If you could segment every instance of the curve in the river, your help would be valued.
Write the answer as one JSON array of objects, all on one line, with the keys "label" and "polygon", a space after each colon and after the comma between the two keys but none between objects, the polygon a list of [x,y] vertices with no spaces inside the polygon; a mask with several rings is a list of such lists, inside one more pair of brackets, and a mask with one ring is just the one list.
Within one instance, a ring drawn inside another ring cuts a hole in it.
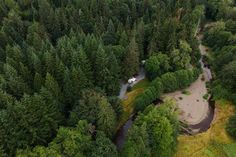
[{"label": "curve in the river", "polygon": [[[187,132],[182,131],[185,133],[192,134],[190,135],[195,134],[203,132],[208,130],[214,118],[214,114],[215,110],[214,101],[210,100],[212,99],[207,100],[203,99],[203,95],[207,93],[206,82],[211,81],[212,77],[211,71],[209,67],[203,62],[203,56],[206,55],[206,47],[202,45],[202,37],[203,37],[201,34],[197,36],[197,38],[199,42],[199,49],[201,53],[201,57],[200,61],[203,72],[204,80],[202,80],[201,75],[198,80],[192,84],[189,88],[185,89],[191,91],[191,95],[187,99],[187,104],[185,104],[186,111],[189,111],[188,115],[184,117],[185,116],[179,119],[188,125],[186,129]],[[133,114],[123,126],[118,130],[116,135],[114,139],[114,143],[115,143],[118,149],[121,149],[124,144],[128,131],[131,127],[136,116]],[[178,99],[181,97],[181,98],[186,96],[183,95],[182,91],[177,91],[175,92],[162,95],[165,97],[166,96],[171,97],[178,101],[177,103],[179,103],[179,107],[181,107],[182,99]],[[121,99],[125,99],[125,95],[127,91],[127,89],[129,85],[128,83],[122,83],[120,92],[119,97]],[[145,79],[145,73],[144,68],[142,68],[137,76],[137,81],[130,86],[132,86],[142,80]],[[200,114],[200,116],[196,117],[199,119],[197,120],[192,120],[191,122],[191,112],[193,113]],[[200,109],[198,105],[202,103],[202,108]],[[195,108],[191,105],[195,104]],[[196,112],[197,110],[201,110],[200,112]],[[198,88],[204,88],[199,90]]]},{"label": "curve in the river", "polygon": [[209,102],[209,107],[208,116],[205,117],[200,123],[193,125],[188,125],[188,129],[190,130],[192,134],[196,134],[204,132],[208,130],[209,129],[212,122],[214,118],[215,112],[215,101],[213,101],[210,97]]}]

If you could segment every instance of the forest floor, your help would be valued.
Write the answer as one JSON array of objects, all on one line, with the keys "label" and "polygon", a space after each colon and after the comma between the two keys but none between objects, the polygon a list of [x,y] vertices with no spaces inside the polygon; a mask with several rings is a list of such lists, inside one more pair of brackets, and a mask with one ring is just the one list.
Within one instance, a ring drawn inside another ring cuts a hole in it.
[{"label": "forest floor", "polygon": [[224,101],[217,101],[216,104],[216,109],[215,111],[216,117],[211,126],[209,130],[203,133],[192,136],[188,136],[184,135],[179,136],[178,141],[179,143],[177,149],[177,153],[173,156],[176,157],[236,157],[236,151],[234,148],[235,144],[232,143],[236,142],[229,136],[227,134],[225,130],[226,123],[228,122],[229,117],[233,115],[235,109],[233,105],[228,102]]}]

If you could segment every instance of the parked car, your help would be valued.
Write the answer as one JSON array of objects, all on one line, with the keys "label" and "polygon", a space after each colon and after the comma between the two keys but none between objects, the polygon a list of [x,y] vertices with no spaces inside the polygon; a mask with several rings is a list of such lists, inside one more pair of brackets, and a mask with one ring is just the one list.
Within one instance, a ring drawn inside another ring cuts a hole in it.
[{"label": "parked car", "polygon": [[145,65],[146,61],[147,60],[143,60],[141,61],[142,65]]},{"label": "parked car", "polygon": [[130,84],[134,83],[137,79],[134,77],[133,77],[129,79],[128,82]]}]

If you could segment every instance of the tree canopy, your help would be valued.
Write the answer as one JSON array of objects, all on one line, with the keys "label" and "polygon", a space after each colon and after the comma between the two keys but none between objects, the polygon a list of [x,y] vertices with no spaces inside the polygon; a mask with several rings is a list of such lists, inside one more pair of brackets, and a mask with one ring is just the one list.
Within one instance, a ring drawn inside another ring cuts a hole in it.
[{"label": "tree canopy", "polygon": [[[114,135],[117,130],[125,110],[118,96],[121,86],[121,82],[126,82],[130,78],[139,73],[141,66],[145,66],[147,77],[153,81],[152,86],[144,91],[143,95],[138,97],[135,103],[138,110],[142,111],[164,92],[186,87],[193,81],[196,73],[190,72],[189,67],[196,67],[199,58],[199,54],[194,35],[199,20],[202,16],[203,6],[191,0],[179,1],[169,0],[53,0],[0,0],[0,156],[80,156],[85,157],[94,156],[120,156],[112,142]],[[147,156],[160,153],[164,156],[168,156],[173,143],[172,136],[174,131],[167,117],[161,116],[156,119],[153,127],[145,124],[137,125],[136,130],[141,137],[137,141],[145,141],[137,147],[129,150],[141,149],[136,154]],[[229,41],[234,44],[235,22],[229,21],[217,30],[213,30],[208,39],[209,43],[222,45]],[[234,72],[234,63],[227,67],[222,66],[226,77]],[[148,148],[146,142],[154,138],[155,148]],[[214,8],[222,5],[213,5],[211,16],[215,16]],[[161,136],[166,136],[166,141],[159,141]],[[220,31],[219,36],[215,35],[214,31]],[[211,39],[216,37],[217,41],[212,43]],[[146,60],[146,65],[142,65],[142,60]],[[162,145],[170,148],[163,150]],[[153,130],[152,135],[147,129]],[[220,11],[226,11],[223,7]],[[226,54],[225,60],[229,60]]]}]

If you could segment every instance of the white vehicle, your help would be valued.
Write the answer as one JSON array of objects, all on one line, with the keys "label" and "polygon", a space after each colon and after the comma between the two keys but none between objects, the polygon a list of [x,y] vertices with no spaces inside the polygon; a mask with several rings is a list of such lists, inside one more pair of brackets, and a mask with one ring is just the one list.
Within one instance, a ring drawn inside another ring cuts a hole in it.
[{"label": "white vehicle", "polygon": [[134,83],[137,79],[134,77],[133,77],[129,79],[128,82],[130,84]]},{"label": "white vehicle", "polygon": [[142,62],[142,65],[145,65],[146,61],[144,60],[142,60],[141,64]]}]

